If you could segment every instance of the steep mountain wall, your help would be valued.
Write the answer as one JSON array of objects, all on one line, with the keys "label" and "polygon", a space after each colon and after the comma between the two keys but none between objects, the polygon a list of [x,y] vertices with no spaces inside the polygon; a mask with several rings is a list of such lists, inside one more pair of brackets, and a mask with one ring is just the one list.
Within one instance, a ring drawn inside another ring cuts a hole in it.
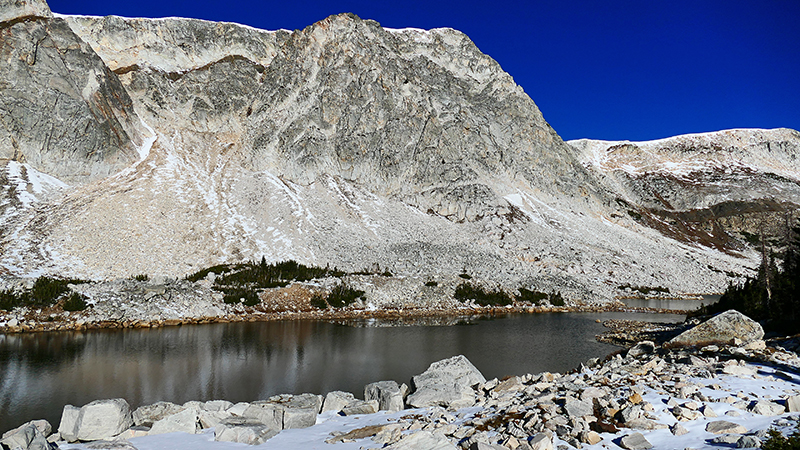
[{"label": "steep mountain wall", "polygon": [[[774,164],[783,182],[766,175],[751,183],[745,172],[736,172],[736,183],[718,184],[704,171],[685,173],[666,162],[696,154],[694,147],[667,142],[645,159],[640,146],[607,152],[615,143],[564,143],[513,79],[460,32],[451,29],[393,30],[343,13],[300,30],[269,32],[233,24],[184,19],[139,19],[60,16],[28,22],[57,27],[77,41],[69,49],[85,65],[97,65],[99,89],[71,117],[90,122],[97,119],[128,140],[115,153],[94,151],[86,142],[76,151],[16,159],[10,139],[23,142],[26,131],[12,127],[0,145],[0,267],[17,274],[53,273],[90,278],[123,277],[143,273],[180,276],[214,264],[266,257],[357,270],[378,265],[398,275],[451,276],[465,271],[482,280],[511,290],[524,286],[589,300],[610,299],[622,285],[665,287],[674,292],[714,292],[725,288],[732,274],[746,274],[758,261],[749,246],[692,239],[662,226],[662,215],[712,210],[730,199],[764,198],[769,189],[794,189],[798,171],[794,163],[796,132],[740,132],[764,135],[760,142],[789,159],[764,157],[760,167]],[[53,72],[35,64],[26,68],[32,79],[71,80],[75,71]],[[714,160],[716,152],[752,154],[743,137],[726,148],[703,147],[704,158]],[[69,149],[69,135],[61,133],[33,143]],[[16,116],[51,122],[59,118],[34,107]],[[105,103],[113,114],[99,115],[91,106]],[[85,168],[83,178],[63,171],[72,166]],[[676,181],[701,186],[687,191]],[[0,95],[14,93],[4,85]]]}]

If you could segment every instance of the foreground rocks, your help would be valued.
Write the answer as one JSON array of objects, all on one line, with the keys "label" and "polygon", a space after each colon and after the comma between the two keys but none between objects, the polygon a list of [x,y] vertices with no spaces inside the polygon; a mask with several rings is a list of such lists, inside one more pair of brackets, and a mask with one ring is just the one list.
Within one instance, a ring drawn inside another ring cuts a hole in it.
[{"label": "foreground rocks", "polygon": [[[666,438],[677,437],[702,445],[760,447],[770,426],[787,427],[792,423],[788,419],[800,419],[800,395],[797,354],[757,341],[739,345],[718,344],[696,348],[644,342],[600,361],[591,361],[571,374],[542,373],[487,380],[463,355],[432,363],[425,372],[412,378],[411,388],[389,380],[366,385],[363,400],[351,393],[334,391],[324,397],[312,394],[274,396],[266,400],[235,404],[225,401],[191,402],[181,405],[163,402],[131,410],[122,399],[96,401],[79,408],[66,405],[58,433],[49,436],[49,423],[28,423],[3,435],[3,443],[11,442],[23,449],[40,449],[49,442],[95,441],[86,448],[134,448],[126,439],[175,432],[190,434],[203,432],[216,441],[257,445],[268,441],[283,431],[341,421],[342,425],[325,438],[329,445],[366,440],[393,449],[403,449],[560,450],[600,444],[608,448],[645,449],[662,446]],[[347,416],[359,415],[357,422]]]}]

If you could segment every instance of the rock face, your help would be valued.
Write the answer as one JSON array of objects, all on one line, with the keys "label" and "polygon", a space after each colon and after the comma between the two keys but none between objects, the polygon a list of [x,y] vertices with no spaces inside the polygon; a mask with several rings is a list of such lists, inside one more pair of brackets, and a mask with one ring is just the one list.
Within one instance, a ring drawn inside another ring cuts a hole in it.
[{"label": "rock face", "polygon": [[67,404],[64,408],[59,428],[59,432],[62,438],[70,442],[78,440],[85,441],[108,439],[118,435],[133,425],[129,404],[123,399],[96,400],[79,408]]},{"label": "rock face", "polygon": [[37,18],[52,18],[53,16],[46,2],[41,0],[3,0],[0,4],[0,23]]},{"label": "rock face", "polygon": [[117,77],[84,41],[80,39],[62,18],[53,18],[44,2],[20,2],[30,14],[25,21],[3,23],[4,36],[0,45],[0,57],[7,62],[0,67],[0,76],[5,82],[0,91],[0,158],[24,163],[70,184],[83,183],[110,175],[138,160],[138,147],[143,144],[144,131],[134,110],[132,101]]},{"label": "rock face", "polygon": [[[376,264],[399,275],[456,276],[463,270],[512,291],[522,286],[600,302],[617,295],[617,286],[663,287],[675,293],[720,291],[730,282],[728,274],[745,275],[756,263],[746,244],[696,238],[689,252],[675,242],[711,234],[658,219],[713,212],[715,218],[729,217],[726,197],[739,209],[769,210],[764,200],[772,186],[787,194],[781,208],[796,204],[798,169],[792,158],[800,146],[800,135],[790,130],[746,130],[660,144],[656,165],[645,162],[651,145],[638,144],[612,151],[599,144],[564,144],[520,86],[462,33],[451,29],[391,30],[349,14],[335,15],[300,30],[268,32],[234,24],[182,19],[163,20],[51,16],[45,3],[16,1],[4,6],[2,56],[12,63],[0,66],[0,119],[0,270],[20,275],[44,273],[91,279],[126,277],[135,272],[180,277],[212,265],[264,257],[355,270]],[[730,194],[711,182],[719,171],[682,172],[667,162],[679,157],[694,159],[699,148],[704,160],[715,161],[725,155],[773,155],[752,160],[760,181],[748,184],[742,175]],[[714,196],[707,205],[698,193],[683,195],[676,186],[697,176]],[[630,165],[641,169],[628,180],[619,170]],[[654,204],[659,195],[672,206]]]},{"label": "rock face", "polygon": [[470,406],[475,402],[475,393],[473,386],[486,381],[482,374],[462,354],[451,358],[433,363],[425,372],[412,378],[413,393],[409,395],[406,401],[408,405],[415,407],[422,407],[437,406],[459,408]]},{"label": "rock face", "polygon": [[699,346],[716,343],[731,343],[735,338],[745,343],[760,340],[765,335],[761,325],[735,310],[729,310],[714,317],[701,324],[682,333],[669,341],[669,345],[684,346]]},{"label": "rock face", "polygon": [[[616,192],[618,200],[636,220],[678,240],[710,246],[728,251],[740,251],[751,236],[763,233],[771,238],[784,236],[784,215],[796,210],[800,204],[800,165],[796,156],[800,151],[800,132],[788,129],[769,130],[729,130],[713,133],[693,134],[646,142],[578,140],[568,143],[581,151],[584,165],[596,169],[604,185]],[[778,201],[771,192],[782,192]]]}]

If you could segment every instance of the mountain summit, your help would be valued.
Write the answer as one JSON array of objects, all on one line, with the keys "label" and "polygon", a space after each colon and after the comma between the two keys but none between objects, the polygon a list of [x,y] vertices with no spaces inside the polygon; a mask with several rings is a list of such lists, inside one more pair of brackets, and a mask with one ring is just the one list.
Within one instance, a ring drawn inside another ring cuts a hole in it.
[{"label": "mountain summit", "polygon": [[186,19],[138,19],[53,15],[40,3],[19,3],[2,7],[2,55],[14,64],[0,66],[5,83],[0,89],[0,268],[17,275],[52,273],[96,279],[143,273],[181,276],[214,264],[262,258],[359,269],[378,265],[399,276],[452,276],[464,272],[511,289],[527,286],[589,300],[610,298],[623,286],[661,287],[675,293],[720,292],[734,275],[748,274],[759,260],[747,240],[759,221],[771,223],[800,204],[800,173],[796,164],[800,137],[794,130],[739,130],[647,143],[563,142],[520,86],[464,34],[452,29],[387,29],[349,13],[332,16],[298,31],[263,31],[235,24]]}]

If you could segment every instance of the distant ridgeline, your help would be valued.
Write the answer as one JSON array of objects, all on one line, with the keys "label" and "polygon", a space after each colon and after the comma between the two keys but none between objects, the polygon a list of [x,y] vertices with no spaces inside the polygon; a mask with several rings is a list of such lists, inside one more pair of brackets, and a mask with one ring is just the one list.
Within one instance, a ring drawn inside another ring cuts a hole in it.
[{"label": "distant ridgeline", "polygon": [[701,308],[695,315],[714,314],[731,309],[735,309],[756,320],[763,321],[766,329],[790,334],[800,333],[800,322],[798,322],[798,308],[800,308],[800,218],[797,224],[787,229],[782,267],[777,266],[774,252],[768,252],[766,245],[762,243],[762,262],[755,278],[750,278],[742,284],[731,284],[717,303]]}]

